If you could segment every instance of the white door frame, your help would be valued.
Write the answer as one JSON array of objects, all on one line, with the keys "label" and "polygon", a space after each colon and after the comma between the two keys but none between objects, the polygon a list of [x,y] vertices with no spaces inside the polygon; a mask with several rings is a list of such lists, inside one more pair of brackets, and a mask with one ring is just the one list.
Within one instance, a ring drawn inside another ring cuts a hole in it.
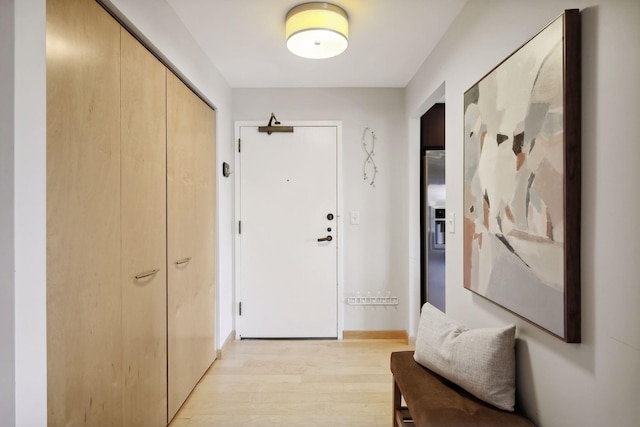
[{"label": "white door frame", "polygon": [[[336,168],[337,172],[337,186],[336,190],[337,202],[336,222],[337,228],[336,238],[337,258],[337,333],[337,339],[343,339],[344,299],[343,276],[343,248],[344,244],[343,211],[343,183],[342,160],[343,153],[342,146],[342,121],[292,121],[281,124],[285,126],[330,127],[336,127],[337,133]],[[256,127],[265,125],[265,121],[236,121],[234,125],[235,177],[235,192],[234,197],[235,201],[234,212],[234,281],[233,304],[235,339],[241,339],[237,326],[239,322],[238,297],[241,293],[242,285],[241,275],[240,238],[238,231],[238,223],[240,219],[240,208],[241,192],[240,183],[241,165],[239,148],[240,132],[240,127]]]}]

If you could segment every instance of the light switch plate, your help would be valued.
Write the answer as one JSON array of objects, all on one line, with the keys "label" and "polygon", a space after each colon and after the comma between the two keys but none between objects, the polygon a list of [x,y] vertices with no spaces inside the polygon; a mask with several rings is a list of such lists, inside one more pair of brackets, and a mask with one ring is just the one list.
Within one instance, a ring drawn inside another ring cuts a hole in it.
[{"label": "light switch plate", "polygon": [[360,218],[359,211],[351,211],[350,214],[350,223],[353,225],[359,225],[360,223]]}]

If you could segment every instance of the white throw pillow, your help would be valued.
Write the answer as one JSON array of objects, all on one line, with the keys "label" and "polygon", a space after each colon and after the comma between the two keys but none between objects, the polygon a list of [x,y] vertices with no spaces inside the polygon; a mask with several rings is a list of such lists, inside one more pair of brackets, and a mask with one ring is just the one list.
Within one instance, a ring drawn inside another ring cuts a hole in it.
[{"label": "white throw pillow", "polygon": [[414,357],[417,362],[436,373],[455,383],[482,400],[504,410],[513,411],[515,400],[515,325],[498,328],[469,329],[451,319],[427,302],[423,307],[417,334]]}]

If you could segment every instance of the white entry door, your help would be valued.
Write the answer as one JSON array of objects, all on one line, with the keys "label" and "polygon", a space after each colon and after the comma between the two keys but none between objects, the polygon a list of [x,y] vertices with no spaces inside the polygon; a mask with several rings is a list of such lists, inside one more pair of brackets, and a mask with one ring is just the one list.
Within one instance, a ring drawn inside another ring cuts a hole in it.
[{"label": "white entry door", "polygon": [[241,310],[237,326],[241,338],[270,338],[337,337],[337,223],[337,126],[296,126],[293,133],[260,133],[257,126],[240,126],[241,151],[240,156],[240,214],[241,224],[239,281]]}]

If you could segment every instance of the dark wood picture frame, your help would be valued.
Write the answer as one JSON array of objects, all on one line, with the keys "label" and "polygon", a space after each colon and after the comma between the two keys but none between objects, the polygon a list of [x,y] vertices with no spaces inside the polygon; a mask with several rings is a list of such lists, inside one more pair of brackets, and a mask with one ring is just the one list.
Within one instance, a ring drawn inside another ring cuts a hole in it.
[{"label": "dark wood picture frame", "polygon": [[464,95],[464,287],[504,308],[569,343],[581,342],[580,247],[581,191],[581,70],[580,12],[576,9],[567,10],[468,89]]}]

